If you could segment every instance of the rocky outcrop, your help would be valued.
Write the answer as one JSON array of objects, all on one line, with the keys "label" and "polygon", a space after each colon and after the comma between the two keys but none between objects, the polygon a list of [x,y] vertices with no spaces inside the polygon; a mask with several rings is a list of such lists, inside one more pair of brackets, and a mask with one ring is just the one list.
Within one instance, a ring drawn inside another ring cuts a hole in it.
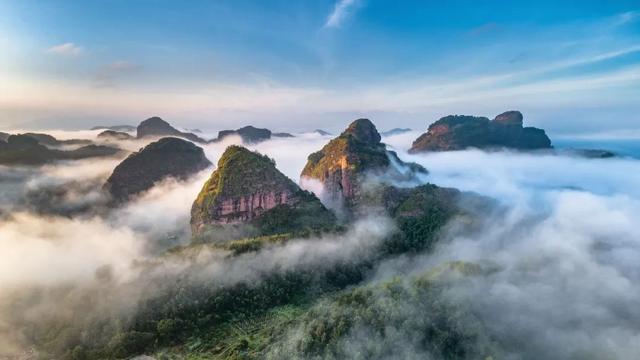
[{"label": "rocky outcrop", "polygon": [[203,149],[188,141],[172,137],[166,137],[148,145],[141,150],[130,155],[117,166],[105,184],[104,189],[109,192],[115,201],[124,201],[135,195],[151,188],[156,183],[168,177],[172,177],[182,180],[210,166],[211,162],[206,158]]},{"label": "rocky outcrop", "polygon": [[131,140],[135,139],[133,136],[125,132],[121,132],[110,130],[106,130],[97,135],[97,138],[108,141],[114,141]]},{"label": "rocky outcrop", "polygon": [[196,236],[205,236],[214,229],[219,231],[229,225],[245,225],[242,236],[257,235],[267,235],[286,232],[294,232],[306,229],[317,229],[333,224],[334,217],[312,193],[302,190],[292,181],[276,169],[274,161],[267,157],[240,146],[229,146],[220,159],[217,168],[203,187],[192,207],[191,216],[192,233]]},{"label": "rocky outcrop", "polygon": [[442,118],[430,125],[427,132],[423,134],[414,141],[410,151],[414,153],[426,151],[442,151],[461,150],[472,147],[484,149],[489,148],[509,148],[523,150],[544,149],[551,148],[551,143],[544,130],[532,127],[523,127],[523,115],[518,111],[508,111],[491,120],[485,117],[481,117],[458,115],[450,115]]},{"label": "rocky outcrop", "polygon": [[[218,133],[217,139],[211,141],[214,142],[218,142],[229,136],[240,136],[244,144],[253,144],[261,142],[267,140],[271,139],[272,135],[276,136],[269,129],[262,128],[258,128],[251,126],[247,126],[234,130],[223,130]],[[283,136],[282,133],[277,136]]]},{"label": "rocky outcrop", "polygon": [[367,119],[358,119],[350,124],[348,128],[339,136],[333,139],[319,151],[310,155],[301,175],[303,183],[310,179],[318,181],[323,185],[323,199],[332,204],[342,203],[348,208],[353,207],[358,201],[364,181],[369,177],[384,177],[388,180],[402,181],[407,180],[419,174],[426,174],[426,170],[417,164],[409,164],[402,162],[394,152],[387,151],[385,146],[381,141],[381,137],[372,122]]},{"label": "rocky outcrop", "polygon": [[10,135],[6,142],[0,140],[0,164],[21,164],[36,165],[58,160],[72,160],[95,157],[112,156],[122,151],[120,149],[106,146],[90,145],[84,146],[77,149],[67,151],[47,148],[49,147],[41,144],[37,139],[32,136],[26,135]]},{"label": "rocky outcrop", "polygon": [[207,141],[192,133],[185,132],[181,132],[159,117],[151,117],[141,122],[137,128],[137,138],[154,137],[163,137],[170,136],[183,138],[198,143],[206,143]]}]

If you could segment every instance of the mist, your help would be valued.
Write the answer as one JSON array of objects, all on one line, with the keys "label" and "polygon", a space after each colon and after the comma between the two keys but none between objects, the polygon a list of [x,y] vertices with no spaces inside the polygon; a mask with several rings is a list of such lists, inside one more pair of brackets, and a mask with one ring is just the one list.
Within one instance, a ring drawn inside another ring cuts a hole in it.
[{"label": "mist", "polygon": [[[366,282],[373,286],[398,276],[418,275],[452,261],[489,264],[496,270],[477,276],[459,278],[448,283],[443,297],[470,310],[470,319],[477,319],[486,327],[487,337],[499,344],[508,359],[539,359],[632,358],[640,352],[640,312],[635,304],[640,297],[640,237],[637,230],[640,211],[640,162],[631,158],[591,159],[550,154],[528,154],[508,151],[486,152],[475,150],[417,155],[405,153],[414,134],[408,133],[382,139],[404,160],[419,163],[430,171],[418,180],[490,197],[499,204],[484,216],[474,233],[457,232],[455,221],[449,224],[434,252],[391,258],[377,265]],[[191,204],[215,167],[205,170],[182,182],[168,178],[123,206],[108,209],[101,186],[122,157],[104,159],[60,162],[38,167],[1,167],[0,182],[1,209],[0,226],[0,251],[7,259],[0,264],[0,327],[0,354],[15,354],[29,345],[21,333],[22,326],[34,324],[33,314],[45,311],[64,312],[90,294],[103,294],[101,300],[81,308],[88,313],[102,309],[103,315],[136,313],[138,305],[185,276],[192,282],[225,287],[244,282],[258,284],[270,275],[303,269],[326,268],[367,258],[382,239],[395,231],[394,223],[386,217],[361,218],[343,234],[300,239],[232,257],[225,250],[194,246],[190,257],[179,257],[164,252],[172,247],[190,244],[189,216]],[[276,160],[278,169],[296,182],[309,154],[320,149],[331,138],[314,134],[299,134],[294,138],[278,138],[247,146]],[[66,288],[66,301],[43,295],[31,307],[22,304],[23,314],[16,315],[11,296],[36,288],[52,290]],[[214,164],[228,145],[241,143],[240,137],[231,137],[222,142],[203,145],[206,155]],[[358,328],[345,343],[345,353],[368,347],[368,329]],[[409,318],[425,314],[418,303],[406,302],[399,316]],[[390,346],[405,346],[404,354],[427,354],[414,343],[400,343],[400,335]],[[151,140],[119,141],[118,145],[134,152]],[[59,138],[83,138],[84,133],[64,132]]]}]

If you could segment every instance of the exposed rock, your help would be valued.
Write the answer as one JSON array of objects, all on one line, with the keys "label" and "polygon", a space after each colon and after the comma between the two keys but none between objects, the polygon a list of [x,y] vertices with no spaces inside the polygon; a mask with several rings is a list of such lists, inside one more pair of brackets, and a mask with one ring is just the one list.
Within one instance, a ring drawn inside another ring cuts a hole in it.
[{"label": "exposed rock", "polygon": [[414,141],[410,152],[414,153],[425,151],[442,151],[461,150],[472,147],[484,149],[489,148],[509,148],[525,150],[551,148],[551,142],[543,130],[532,127],[523,127],[523,115],[517,111],[509,111],[499,115],[492,121],[485,117],[481,117],[457,115],[450,115],[442,118],[430,125],[428,131]]},{"label": "exposed rock", "polygon": [[106,130],[97,135],[97,138],[105,140],[115,140],[119,141],[124,140],[130,140],[135,139],[133,136],[125,132],[121,132],[110,130]]},{"label": "exposed rock", "polygon": [[[363,183],[368,176],[387,176],[395,180],[406,180],[418,173],[426,174],[426,170],[417,164],[407,164],[401,161],[394,152],[387,151],[385,145],[381,142],[381,136],[369,119],[358,119],[350,124],[348,128],[339,136],[333,139],[319,151],[310,155],[307,163],[301,174],[302,181],[313,179],[319,181],[324,187],[323,199],[332,204],[342,203],[348,208],[353,207],[357,202]],[[400,171],[399,168],[405,168],[407,172]]]},{"label": "exposed rock", "polygon": [[235,130],[223,130],[218,133],[218,137],[212,142],[222,141],[226,137],[236,135],[241,137],[243,142],[247,144],[253,144],[268,140],[273,136],[272,132],[270,130],[262,128],[258,128],[251,126],[246,126]]},{"label": "exposed rock", "polygon": [[155,183],[168,177],[172,177],[183,180],[211,165],[210,161],[206,158],[203,149],[190,142],[179,138],[167,137],[150,144],[139,151],[130,155],[117,166],[105,184],[104,187],[116,201],[124,201],[135,195],[151,188]]},{"label": "exposed rock", "polygon": [[392,136],[401,134],[412,131],[412,129],[408,128],[393,128],[393,129],[383,132],[380,134],[384,137]]},{"label": "exposed rock", "polygon": [[141,122],[137,128],[137,138],[152,137],[159,137],[172,136],[184,138],[191,141],[199,143],[206,143],[206,140],[203,139],[192,133],[185,132],[181,132],[159,117],[151,117]]},{"label": "exposed rock", "polygon": [[240,146],[229,146],[220,159],[217,168],[203,187],[192,207],[191,216],[192,233],[196,236],[204,236],[234,225],[244,226],[241,237],[252,235],[268,235],[286,232],[294,232],[309,229],[318,229],[332,225],[335,220],[333,216],[312,193],[302,190],[291,180],[276,169],[274,160]]},{"label": "exposed rock", "polygon": [[34,137],[27,135],[10,135],[6,141],[0,141],[0,163],[5,164],[25,164],[34,165],[41,164],[57,160],[73,160],[93,157],[110,156],[115,155],[122,150],[112,147],[92,145],[84,146],[74,150],[64,151],[63,150],[51,149],[43,145]]},{"label": "exposed rock", "polygon": [[11,134],[3,132],[0,132],[0,141],[4,141],[6,142]]},{"label": "exposed rock", "polygon": [[55,146],[70,145],[85,145],[93,143],[89,140],[81,139],[59,140],[52,136],[48,134],[40,133],[29,133],[31,132],[22,134],[23,136],[27,136],[35,139],[39,143],[43,145],[57,147]]},{"label": "exposed rock", "polygon": [[132,132],[136,130],[136,126],[126,125],[117,125],[113,126],[96,126],[90,129],[91,130],[109,130],[123,132]]}]

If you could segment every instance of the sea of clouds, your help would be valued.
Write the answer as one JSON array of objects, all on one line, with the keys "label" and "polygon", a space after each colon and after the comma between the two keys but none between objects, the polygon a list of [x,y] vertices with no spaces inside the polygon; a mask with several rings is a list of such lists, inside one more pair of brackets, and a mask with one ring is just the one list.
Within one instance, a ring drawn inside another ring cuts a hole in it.
[{"label": "sea of clouds", "polygon": [[[452,285],[445,294],[451,301],[465,305],[486,325],[490,336],[505,346],[506,358],[521,359],[633,359],[640,351],[640,239],[640,161],[628,158],[593,159],[547,154],[526,154],[514,152],[484,152],[479,150],[413,155],[406,152],[415,136],[414,132],[382,139],[406,161],[415,161],[430,170],[421,180],[490,197],[500,203],[500,211],[488,212],[474,234],[446,233],[434,253],[390,259],[379,265],[369,282],[376,283],[398,275],[419,274],[450,260],[492,264],[499,270]],[[0,298],[0,354],[14,351],[25,341],[15,331],[17,318],[7,297],[23,288],[38,286],[53,288],[58,286],[95,287],[107,268],[110,286],[119,286],[137,280],[140,260],[158,260],[158,254],[171,246],[188,244],[191,203],[215,167],[206,170],[185,181],[166,180],[119,209],[107,209],[101,186],[121,159],[94,159],[56,163],[37,168],[0,167]],[[388,219],[361,219],[346,235],[291,242],[280,248],[270,248],[230,260],[213,255],[204,258],[206,265],[197,268],[225,283],[303,265],[355,259],[374,246],[394,228]],[[274,158],[279,169],[296,182],[309,154],[320,149],[331,137],[314,134],[299,134],[294,138],[278,138],[248,147]],[[205,154],[215,164],[227,145],[241,142],[239,138],[230,138],[221,143],[204,145]],[[58,138],[94,138],[97,132],[55,132]],[[146,143],[138,140],[119,144],[132,152],[140,149]],[[166,263],[162,271],[181,271],[189,265]],[[54,301],[37,305],[52,311],[62,304]]]}]

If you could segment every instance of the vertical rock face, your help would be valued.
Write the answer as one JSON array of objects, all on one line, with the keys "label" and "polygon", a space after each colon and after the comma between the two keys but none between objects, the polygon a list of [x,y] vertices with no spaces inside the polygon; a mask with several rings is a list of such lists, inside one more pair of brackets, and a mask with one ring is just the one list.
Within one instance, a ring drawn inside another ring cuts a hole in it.
[{"label": "vertical rock face", "polygon": [[463,150],[470,147],[483,148],[502,147],[526,150],[535,149],[551,148],[551,142],[543,130],[532,127],[523,127],[523,115],[518,111],[509,111],[499,115],[493,120],[482,117],[454,115],[450,115],[442,118],[430,125],[427,132],[423,134],[414,141],[410,152]]},{"label": "vertical rock face", "polygon": [[256,234],[266,235],[286,231],[294,231],[307,227],[311,228],[323,226],[333,222],[333,217],[314,195],[301,189],[292,181],[276,169],[274,161],[260,154],[239,146],[229,146],[220,159],[217,168],[203,187],[192,207],[191,216],[192,231],[194,235],[202,235],[209,229],[217,226],[250,224],[256,227]]},{"label": "vertical rock face", "polygon": [[334,203],[343,202],[348,207],[355,205],[362,189],[362,183],[367,175],[380,175],[397,171],[392,165],[392,161],[402,167],[406,167],[413,172],[427,173],[425,169],[416,164],[404,164],[395,153],[386,150],[386,146],[381,142],[381,137],[372,122],[367,119],[358,119],[350,124],[346,130],[339,136],[332,140],[319,151],[310,155],[307,163],[301,174],[302,180],[313,179],[322,183],[327,201]]},{"label": "vertical rock face", "polygon": [[125,201],[134,195],[149,189],[157,182],[168,177],[174,177],[178,179],[184,179],[210,166],[211,162],[206,158],[202,149],[190,142],[179,138],[166,137],[150,144],[141,150],[130,155],[117,166],[105,184],[104,187],[116,201]]},{"label": "vertical rock face", "polygon": [[172,136],[184,138],[194,142],[203,143],[207,141],[192,133],[182,132],[176,129],[167,122],[159,117],[151,117],[141,122],[137,128],[137,138],[152,137],[157,137]]}]

